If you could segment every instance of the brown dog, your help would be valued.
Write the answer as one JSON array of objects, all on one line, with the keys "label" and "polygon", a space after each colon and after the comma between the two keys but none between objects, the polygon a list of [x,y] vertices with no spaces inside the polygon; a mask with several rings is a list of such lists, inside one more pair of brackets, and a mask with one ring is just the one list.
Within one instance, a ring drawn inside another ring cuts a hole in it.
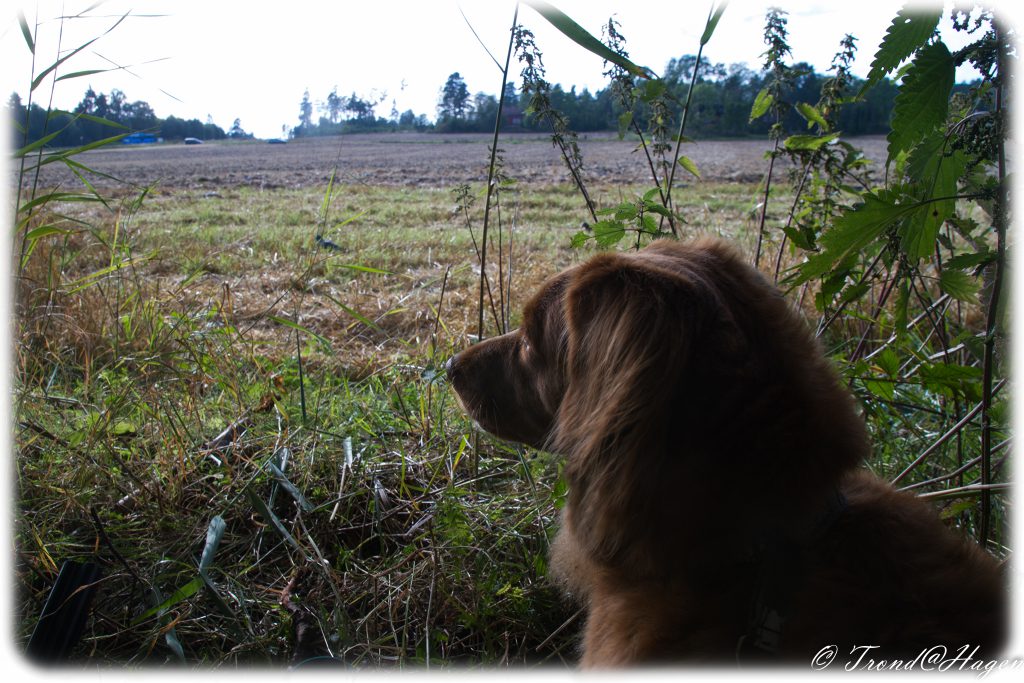
[{"label": "brown dog", "polygon": [[521,329],[473,346],[448,361],[447,373],[466,410],[482,427],[500,437],[565,455],[569,494],[551,564],[562,585],[588,607],[581,664],[598,667],[683,660],[817,659],[911,659],[923,651],[993,658],[1003,638],[1005,596],[997,563],[984,551],[945,527],[929,507],[857,468],[869,452],[866,430],[853,401],[802,322],[772,285],[721,242],[706,240],[687,245],[662,239],[639,253],[604,253],[549,280],[526,306]]}]

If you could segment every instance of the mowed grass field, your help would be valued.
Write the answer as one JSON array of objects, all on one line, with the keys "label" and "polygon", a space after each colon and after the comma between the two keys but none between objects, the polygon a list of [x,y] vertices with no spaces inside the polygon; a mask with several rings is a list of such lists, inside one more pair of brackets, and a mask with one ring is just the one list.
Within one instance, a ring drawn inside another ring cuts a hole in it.
[{"label": "mowed grass field", "polygon": [[[102,667],[179,662],[206,667],[245,663],[285,666],[330,660],[345,666],[568,666],[574,662],[579,613],[545,578],[547,549],[565,493],[557,459],[482,435],[461,413],[439,369],[476,336],[488,137],[359,136],[275,145],[253,143],[104,149],[77,158],[102,175],[88,176],[107,204],[72,202],[52,207],[61,228],[30,254],[16,304],[19,315],[15,375],[17,640],[23,648],[64,561],[93,562],[103,571],[82,639],[72,654],[77,665]],[[486,336],[516,323],[521,306],[544,278],[594,253],[593,245],[573,250],[569,241],[589,215],[546,136],[524,135],[501,140],[505,176],[490,223]],[[686,221],[683,233],[724,235],[748,249],[753,243],[766,141],[701,142],[686,149],[703,176],[684,178],[675,192]],[[645,165],[631,142],[596,136],[582,141],[590,193],[600,206],[613,206],[646,190]],[[769,222],[789,209],[783,181],[769,208]],[[71,175],[42,175],[40,186],[69,188],[79,182]]]}]

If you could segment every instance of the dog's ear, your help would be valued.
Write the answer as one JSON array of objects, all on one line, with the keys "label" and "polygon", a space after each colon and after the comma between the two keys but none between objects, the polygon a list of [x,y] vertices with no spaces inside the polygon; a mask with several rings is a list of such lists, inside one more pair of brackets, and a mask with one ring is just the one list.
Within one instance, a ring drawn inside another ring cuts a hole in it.
[{"label": "dog's ear", "polygon": [[568,520],[578,541],[591,557],[605,562],[624,563],[637,561],[644,537],[654,531],[639,527],[653,520],[652,507],[664,504],[658,482],[678,472],[679,463],[665,463],[657,455],[667,453],[666,440],[678,432],[680,416],[671,413],[687,409],[679,403],[695,350],[716,306],[711,289],[684,271],[674,271],[635,255],[607,254],[594,259],[578,271],[565,296],[568,333],[568,388],[559,410],[553,436],[553,449],[567,456],[566,471],[570,486]]}]

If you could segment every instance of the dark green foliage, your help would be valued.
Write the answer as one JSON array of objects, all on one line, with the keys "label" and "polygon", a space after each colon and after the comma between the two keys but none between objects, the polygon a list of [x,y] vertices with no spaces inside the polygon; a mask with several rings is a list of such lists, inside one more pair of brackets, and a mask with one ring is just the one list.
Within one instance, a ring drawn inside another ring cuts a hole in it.
[{"label": "dark green foliage", "polygon": [[168,140],[180,140],[186,137],[194,137],[207,140],[225,139],[225,131],[211,122],[202,123],[197,120],[186,121],[173,116],[163,120],[158,118],[148,103],[143,101],[129,102],[122,91],[115,89],[110,94],[95,93],[90,87],[72,112],[54,110],[48,111],[34,103],[27,107],[15,93],[8,101],[8,113],[15,125],[15,148],[46,138],[49,147],[74,147],[98,142],[114,134],[112,130],[127,133],[139,131],[153,132]]},{"label": "dark green foliage", "polygon": [[942,41],[936,41],[920,49],[915,56],[911,66],[905,74],[895,103],[892,121],[892,129],[888,136],[890,161],[901,152],[912,149],[916,144],[946,121],[949,99],[954,81],[954,66],[951,54]]},{"label": "dark green foliage", "polygon": [[915,52],[935,31],[941,15],[941,8],[931,8],[917,7],[901,9],[888,28],[884,39],[874,57],[868,77],[864,85],[865,90],[873,86],[884,77],[888,75]]}]

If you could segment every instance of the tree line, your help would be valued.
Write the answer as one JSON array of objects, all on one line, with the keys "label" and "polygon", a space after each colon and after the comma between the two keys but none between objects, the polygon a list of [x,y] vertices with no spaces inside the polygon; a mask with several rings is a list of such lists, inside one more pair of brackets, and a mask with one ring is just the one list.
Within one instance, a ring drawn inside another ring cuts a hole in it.
[{"label": "tree line", "polygon": [[[307,89],[300,104],[299,125],[290,131],[293,138],[373,130],[432,130],[436,132],[492,132],[499,105],[496,95],[480,92],[472,95],[461,73],[454,72],[440,90],[435,122],[409,110],[399,114],[393,104],[390,118],[376,115],[375,110],[387,97],[338,97],[336,88],[324,101],[314,104]],[[764,136],[772,123],[765,120],[750,121],[751,106],[769,78],[768,72],[756,72],[743,64],[724,65],[702,58],[695,80],[687,130],[702,137]],[[593,92],[554,85],[550,94],[551,106],[565,116],[571,129],[579,132],[616,131],[624,111],[611,86]],[[897,85],[887,79],[842,110],[839,127],[847,135],[885,134],[888,129]],[[506,90],[503,114],[505,130],[542,131],[548,126],[529,111],[528,98],[509,83]],[[817,73],[807,62],[793,65],[794,77],[783,94],[789,101],[813,102],[819,98],[822,86],[830,77]],[[663,79],[669,96],[680,101],[685,99],[696,60],[692,54],[669,60]],[[806,121],[795,111],[789,111],[781,124],[788,130],[795,131],[806,127]],[[642,125],[646,123],[646,111],[638,111],[634,114]],[[321,116],[314,120],[317,110]]]},{"label": "tree line", "polygon": [[[764,136],[772,123],[762,120],[750,121],[750,113],[755,99],[768,79],[767,72],[757,72],[742,64],[713,64],[702,57],[696,78],[688,116],[687,131],[701,137]],[[611,86],[593,92],[553,85],[550,94],[551,106],[565,116],[571,129],[580,132],[617,130],[624,111]],[[435,129],[446,132],[491,130],[499,102],[495,96],[481,93],[471,97],[464,81],[458,73],[453,73],[442,90]],[[847,135],[885,134],[888,130],[896,91],[895,84],[887,80],[871,90],[860,100],[843,109],[839,128]],[[809,64],[801,63],[793,66],[795,77],[784,94],[788,101],[815,102],[820,95],[821,87],[829,77],[815,72]],[[687,55],[668,61],[663,80],[669,96],[681,102],[685,100],[696,57]],[[528,98],[511,90],[505,94],[506,123],[528,130],[542,130],[546,126],[528,112]],[[793,110],[782,122],[786,129],[794,131],[806,128],[806,121]],[[640,123],[646,124],[647,111],[634,112]]]},{"label": "tree line", "polygon": [[[389,115],[383,116],[376,111],[388,98],[382,93],[339,95],[336,86],[323,101],[314,102],[307,89],[299,105],[298,126],[282,128],[282,136],[297,138],[377,131],[492,132],[499,103],[496,95],[479,92],[472,96],[462,76],[455,71],[440,90],[435,121],[410,109],[400,113],[393,99]],[[192,137],[204,140],[253,137],[242,129],[238,118],[227,132],[212,122],[171,116],[161,119],[145,101],[130,102],[122,91],[114,89],[108,95],[88,89],[74,111],[49,113],[35,103],[28,110],[14,93],[7,104],[17,129],[15,148],[59,131],[49,144],[53,146],[80,146],[125,132],[146,131],[171,141]],[[725,65],[702,58],[694,82],[687,127],[692,136],[707,137],[765,136],[772,123],[764,119],[750,121],[751,107],[770,76],[766,71],[754,71],[744,64]],[[562,113],[573,131],[589,132],[617,130],[624,110],[611,85],[596,91],[554,85],[550,93],[551,106]],[[841,110],[838,127],[846,135],[886,134],[889,128],[897,86],[887,78]],[[510,83],[505,93],[504,130],[545,131],[547,126],[529,111],[528,98]],[[829,76],[816,73],[807,62],[793,65],[793,77],[782,96],[793,102],[815,102]],[[663,79],[669,97],[684,101],[696,60],[692,54],[669,60]],[[788,132],[806,128],[806,121],[795,111],[788,111],[781,123]],[[639,109],[633,115],[642,126],[648,113]]]},{"label": "tree line", "polygon": [[17,92],[11,95],[7,104],[8,113],[14,124],[14,147],[18,148],[55,134],[48,144],[55,147],[75,147],[134,132],[147,132],[171,141],[179,141],[189,137],[205,140],[253,137],[242,129],[240,120],[236,119],[233,125],[227,132],[208,118],[205,123],[196,119],[186,120],[172,115],[162,119],[158,117],[151,106],[146,101],[129,101],[123,90],[113,89],[109,94],[97,93],[90,87],[72,111],[48,111],[36,103],[26,108]]}]

